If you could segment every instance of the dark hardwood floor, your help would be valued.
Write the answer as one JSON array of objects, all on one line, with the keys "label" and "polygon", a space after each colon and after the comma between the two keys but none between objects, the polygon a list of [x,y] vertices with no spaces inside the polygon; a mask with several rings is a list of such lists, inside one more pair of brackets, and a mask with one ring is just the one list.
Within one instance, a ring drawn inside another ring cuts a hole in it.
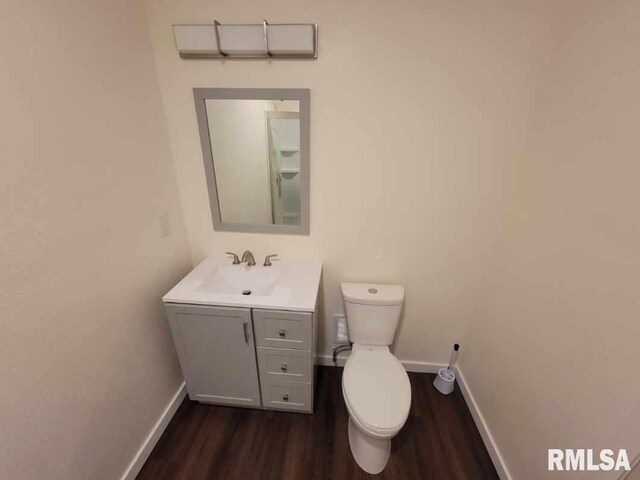
[{"label": "dark hardwood floor", "polygon": [[347,425],[348,415],[342,396],[341,380],[342,368],[320,367],[318,371],[315,410],[313,415],[205,405],[185,399],[141,471],[137,479],[243,479],[351,479],[369,478],[392,479],[494,479],[498,477],[459,389],[449,396],[440,395],[432,385],[434,375],[409,373],[412,389],[412,403],[409,417],[404,427],[392,441],[392,452],[385,471],[373,477],[362,471],[353,460],[348,443]]}]

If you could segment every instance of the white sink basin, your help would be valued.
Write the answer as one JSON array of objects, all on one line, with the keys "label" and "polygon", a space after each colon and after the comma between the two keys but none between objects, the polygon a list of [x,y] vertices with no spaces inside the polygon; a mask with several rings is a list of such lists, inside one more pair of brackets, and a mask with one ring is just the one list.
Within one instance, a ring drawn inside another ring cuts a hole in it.
[{"label": "white sink basin", "polygon": [[259,296],[271,295],[273,291],[280,274],[280,269],[275,266],[268,267],[260,266],[249,267],[244,265],[232,265],[228,266],[218,266],[213,272],[201,285],[198,289],[199,292],[233,295],[261,295]]},{"label": "white sink basin", "polygon": [[205,259],[181,281],[162,298],[165,303],[195,304],[306,311],[314,312],[321,274],[321,263],[313,261],[276,261],[269,267],[258,265],[250,267],[245,264],[232,266],[230,258],[219,256]]}]

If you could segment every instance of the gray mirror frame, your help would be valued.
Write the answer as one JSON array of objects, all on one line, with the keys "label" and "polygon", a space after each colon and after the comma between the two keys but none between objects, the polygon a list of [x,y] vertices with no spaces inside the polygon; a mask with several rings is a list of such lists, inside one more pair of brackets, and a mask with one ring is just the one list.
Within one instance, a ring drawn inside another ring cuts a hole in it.
[{"label": "gray mirror frame", "polygon": [[[214,230],[219,231],[305,235],[309,234],[310,224],[310,89],[272,89],[244,88],[194,88],[193,92],[206,177]],[[248,224],[223,222],[221,218],[213,160],[212,143],[209,130],[205,101],[209,99],[277,100],[298,100],[300,107],[300,141],[301,195],[301,225]]]}]

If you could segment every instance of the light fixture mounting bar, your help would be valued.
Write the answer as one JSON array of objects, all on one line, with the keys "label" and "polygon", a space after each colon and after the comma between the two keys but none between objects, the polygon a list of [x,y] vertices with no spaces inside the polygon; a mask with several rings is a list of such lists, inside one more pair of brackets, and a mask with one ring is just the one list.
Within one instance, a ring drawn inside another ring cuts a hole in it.
[{"label": "light fixture mounting bar", "polygon": [[225,57],[229,56],[222,50],[221,45],[220,39],[219,28],[221,24],[216,20],[214,20],[214,27],[216,44],[220,55],[224,57]]}]

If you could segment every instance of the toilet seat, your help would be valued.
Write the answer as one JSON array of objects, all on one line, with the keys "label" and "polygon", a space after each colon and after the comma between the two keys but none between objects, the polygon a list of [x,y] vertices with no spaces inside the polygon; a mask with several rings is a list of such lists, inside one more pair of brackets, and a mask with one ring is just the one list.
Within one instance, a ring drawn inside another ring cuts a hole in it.
[{"label": "toilet seat", "polygon": [[387,347],[374,347],[359,345],[354,345],[353,351],[346,363],[342,379],[343,393],[348,410],[356,425],[373,436],[380,438],[391,438],[402,428],[408,416],[411,402],[411,389],[408,376],[403,366]]}]

